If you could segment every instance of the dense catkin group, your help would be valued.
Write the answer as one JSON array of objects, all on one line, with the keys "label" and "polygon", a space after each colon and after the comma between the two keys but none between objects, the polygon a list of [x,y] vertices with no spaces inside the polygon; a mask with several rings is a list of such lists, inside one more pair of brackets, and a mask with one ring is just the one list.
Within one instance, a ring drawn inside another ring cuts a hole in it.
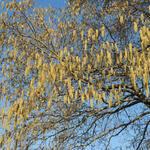
[{"label": "dense catkin group", "polygon": [[[0,118],[3,132],[0,135],[0,148],[28,149],[34,143],[41,141],[47,143],[46,139],[53,140],[51,149],[65,149],[61,144],[70,144],[72,150],[77,147],[82,149],[91,144],[95,139],[99,139],[104,137],[113,131],[115,134],[109,137],[115,137],[120,129],[124,129],[129,125],[142,117],[141,113],[136,119],[132,116],[128,115],[128,107],[141,103],[147,108],[149,108],[150,86],[150,34],[149,20],[150,8],[149,3],[135,0],[129,1],[110,1],[106,2],[96,1],[78,0],[69,1],[66,8],[58,10],[52,7],[46,8],[36,8],[32,0],[19,1],[1,1],[0,24],[0,96],[2,100],[2,107],[0,106],[1,117]],[[126,112],[128,120],[124,120],[119,127],[117,122],[107,125],[101,130],[96,128],[98,119],[104,124],[107,119],[116,117],[122,111]],[[78,127],[86,131],[81,135],[82,131]],[[117,112],[118,114],[114,117],[110,117]],[[143,112],[149,114],[145,108]],[[84,121],[90,126],[85,126]],[[85,120],[89,118],[88,123]],[[93,118],[95,119],[92,123]]]}]

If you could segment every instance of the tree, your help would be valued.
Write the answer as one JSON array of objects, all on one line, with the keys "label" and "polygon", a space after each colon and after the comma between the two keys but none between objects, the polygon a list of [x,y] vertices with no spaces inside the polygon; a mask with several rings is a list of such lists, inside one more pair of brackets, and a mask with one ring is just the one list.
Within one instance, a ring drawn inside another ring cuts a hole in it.
[{"label": "tree", "polygon": [[[88,149],[93,145],[99,149],[114,149],[114,145],[122,148],[126,147],[133,149],[140,149],[144,148],[148,145],[150,129],[150,99],[149,95],[150,83],[150,29],[149,25],[150,21],[150,9],[149,2],[144,0],[129,0],[125,1],[109,0],[69,0],[66,8],[57,10],[51,7],[47,8],[36,7],[36,4],[31,0],[20,2],[14,0],[9,2],[1,1],[2,11],[0,18],[0,28],[1,78],[0,82],[1,100],[1,104],[4,105],[1,110],[1,118],[2,132],[0,136],[0,146],[4,149],[36,149],[36,147],[43,149]],[[121,137],[125,145],[113,144],[113,139],[117,140]]]}]

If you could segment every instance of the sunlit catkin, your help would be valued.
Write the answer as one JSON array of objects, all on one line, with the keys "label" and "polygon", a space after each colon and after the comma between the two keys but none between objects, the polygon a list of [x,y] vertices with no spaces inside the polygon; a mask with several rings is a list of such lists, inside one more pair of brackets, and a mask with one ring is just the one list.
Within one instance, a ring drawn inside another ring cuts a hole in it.
[{"label": "sunlit catkin", "polygon": [[105,31],[105,26],[102,26],[101,31],[101,36],[104,37]]},{"label": "sunlit catkin", "polygon": [[134,23],[134,32],[136,33],[138,29],[137,23],[135,21]]}]

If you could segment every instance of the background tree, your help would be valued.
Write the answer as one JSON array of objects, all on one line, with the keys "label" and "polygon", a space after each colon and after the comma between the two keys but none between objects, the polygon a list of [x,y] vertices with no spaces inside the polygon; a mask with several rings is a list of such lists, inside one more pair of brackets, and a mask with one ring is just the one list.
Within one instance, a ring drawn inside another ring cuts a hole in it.
[{"label": "background tree", "polygon": [[1,110],[1,118],[2,130],[0,142],[1,148],[28,149],[34,149],[37,147],[41,149],[84,149],[89,148],[94,145],[98,149],[114,149],[113,138],[117,140],[122,137],[123,145],[116,145],[132,149],[139,149],[144,147],[148,147],[150,125],[150,99],[149,94],[150,82],[149,78],[150,68],[150,31],[149,27],[150,17],[150,9],[149,2],[144,0],[142,1],[130,0],[126,1],[108,0],[103,1],[101,0],[70,0],[65,9],[59,10],[50,7],[45,9],[36,7],[33,1],[29,0],[21,2],[12,1],[1,3],[3,12],[0,17],[0,50],[1,56],[0,60],[1,64],[1,97],[3,106]]}]

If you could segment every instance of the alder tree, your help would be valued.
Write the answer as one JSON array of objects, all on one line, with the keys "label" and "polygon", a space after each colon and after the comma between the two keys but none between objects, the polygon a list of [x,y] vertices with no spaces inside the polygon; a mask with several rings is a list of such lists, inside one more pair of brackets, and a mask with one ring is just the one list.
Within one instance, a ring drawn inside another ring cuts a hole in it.
[{"label": "alder tree", "polygon": [[148,149],[150,146],[150,64],[150,5],[149,0],[67,0],[65,8],[57,9],[50,6],[43,8],[34,1],[30,0],[19,1],[15,0],[1,0],[0,23],[0,98],[1,96],[0,107],[0,149],[7,149],[21,150],[42,149],[70,150],[75,149],[100,149],[104,150],[121,149]]}]

